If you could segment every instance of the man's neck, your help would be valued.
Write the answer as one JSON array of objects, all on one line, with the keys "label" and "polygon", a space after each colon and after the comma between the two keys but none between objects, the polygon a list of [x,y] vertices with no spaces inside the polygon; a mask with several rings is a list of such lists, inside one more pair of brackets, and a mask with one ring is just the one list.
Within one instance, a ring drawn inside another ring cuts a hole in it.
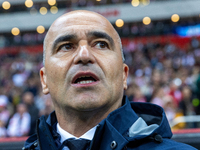
[{"label": "man's neck", "polygon": [[[89,116],[91,115],[86,115],[86,112],[82,112],[82,115],[74,115],[72,114],[63,116],[56,113],[59,124],[61,128],[73,135],[77,137],[79,137],[81,136],[95,126],[105,118],[107,117],[105,116],[101,117],[97,115],[93,114],[93,117]],[[83,115],[84,113],[84,117]]]},{"label": "man's neck", "polygon": [[[79,112],[71,110],[73,111],[68,110],[70,109],[58,109],[56,112],[57,119],[59,124],[61,128],[73,135],[77,137],[79,137],[81,136],[92,128],[99,124],[101,121],[107,117],[109,113],[110,113],[121,106],[121,104],[117,105],[116,106],[106,110],[101,108],[99,110],[91,111],[85,111]],[[67,110],[67,112],[65,111]]]}]

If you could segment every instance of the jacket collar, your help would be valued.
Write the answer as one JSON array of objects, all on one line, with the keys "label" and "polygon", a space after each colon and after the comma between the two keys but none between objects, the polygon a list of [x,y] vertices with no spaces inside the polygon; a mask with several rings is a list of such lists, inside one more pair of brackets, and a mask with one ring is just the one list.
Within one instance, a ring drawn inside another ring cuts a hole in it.
[{"label": "jacket collar", "polygon": [[[172,135],[170,127],[169,127],[167,119],[163,110],[161,107],[148,103],[135,103],[137,102],[130,103],[127,97],[124,96],[123,101],[123,105],[119,108],[108,115],[108,117],[100,122],[95,133],[95,135],[91,145],[91,150],[97,150],[97,148],[107,150],[105,149],[110,149],[113,143],[119,145],[114,150],[119,150],[123,148],[127,144],[131,141],[143,139],[148,136],[152,136],[156,133],[161,135],[163,137],[170,138]],[[38,140],[44,143],[52,143],[48,147],[49,150],[57,148],[55,141],[59,140],[59,136],[54,127],[57,122],[55,112],[51,113],[46,121],[43,116],[38,123]],[[130,128],[136,123],[140,120],[141,118],[145,122],[148,127],[156,122],[157,126],[153,128],[151,132],[149,132],[150,135],[147,134],[143,135],[138,134],[130,137]],[[45,144],[45,148],[47,148],[47,144]]]},{"label": "jacket collar", "polygon": [[[127,97],[124,96],[123,101],[124,104],[118,109],[110,113],[107,118],[102,121],[99,125],[98,129],[93,140],[93,145],[90,150],[92,150],[98,147],[105,150],[110,149],[113,142],[117,144],[117,146],[114,150],[119,150],[121,149],[130,142],[137,141],[141,141],[137,143],[140,143],[144,141],[144,142],[150,139],[151,140],[155,140],[155,136],[159,135],[160,139],[160,140],[155,142],[162,142],[162,137],[165,138],[171,138],[172,134],[165,114],[163,109],[159,106],[149,103],[136,103],[134,102],[130,103]],[[103,145],[99,143],[104,143]],[[134,134],[130,134],[134,132]],[[100,147],[103,146],[103,148]]]},{"label": "jacket collar", "polygon": [[161,135],[164,138],[170,138],[172,137],[172,133],[167,119],[163,108],[157,105],[149,103],[144,103],[134,102],[130,104],[132,108],[138,116],[142,118],[148,126],[155,124],[159,125],[158,126],[158,127],[154,129],[150,136],[156,133],[157,134]]},{"label": "jacket collar", "polygon": [[[114,111],[109,114],[107,118],[101,121],[97,127],[94,138],[91,145],[91,150],[97,150],[97,146],[98,147],[101,149],[100,147],[102,146],[100,143],[104,143],[103,145],[104,149],[106,150],[108,148],[109,150],[113,142],[120,143],[115,150],[120,149],[122,149],[128,142],[128,140],[124,137],[128,137],[128,134],[130,126],[138,119],[138,116],[137,115],[131,107],[130,103],[127,97],[125,95],[123,98],[123,104],[121,107]],[[55,112],[54,112],[50,114],[46,122],[51,127],[52,127],[57,123]],[[53,127],[52,129],[51,133],[53,130],[55,133],[55,130]],[[54,132],[53,137],[57,136]],[[108,147],[106,148],[105,149],[105,144]]]}]

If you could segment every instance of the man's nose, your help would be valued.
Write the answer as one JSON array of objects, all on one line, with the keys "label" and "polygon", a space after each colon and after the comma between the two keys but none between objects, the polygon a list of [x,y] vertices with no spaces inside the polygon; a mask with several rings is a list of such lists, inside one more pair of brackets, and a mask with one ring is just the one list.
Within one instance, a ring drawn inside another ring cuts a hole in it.
[{"label": "man's nose", "polygon": [[91,49],[89,49],[89,46],[85,44],[86,45],[80,45],[77,50],[77,53],[74,59],[74,62],[75,64],[80,63],[86,64],[89,63],[94,63],[95,59],[91,51]]}]

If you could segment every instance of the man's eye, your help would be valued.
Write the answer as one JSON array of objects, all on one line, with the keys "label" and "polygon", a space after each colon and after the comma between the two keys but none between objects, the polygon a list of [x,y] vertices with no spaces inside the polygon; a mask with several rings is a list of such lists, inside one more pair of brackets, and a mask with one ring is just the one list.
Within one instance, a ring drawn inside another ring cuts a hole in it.
[{"label": "man's eye", "polygon": [[64,51],[68,51],[73,49],[74,47],[75,46],[71,43],[66,43],[68,44],[65,44],[61,46],[60,47],[59,49]]},{"label": "man's eye", "polygon": [[95,47],[99,49],[105,49],[109,47],[107,43],[103,41],[100,41],[95,43]]}]

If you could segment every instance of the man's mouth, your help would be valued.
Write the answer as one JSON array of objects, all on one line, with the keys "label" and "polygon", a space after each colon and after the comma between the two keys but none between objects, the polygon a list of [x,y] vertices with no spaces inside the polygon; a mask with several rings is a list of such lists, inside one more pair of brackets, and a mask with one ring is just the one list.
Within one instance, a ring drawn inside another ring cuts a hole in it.
[{"label": "man's mouth", "polygon": [[82,76],[78,78],[77,78],[74,83],[75,84],[86,84],[94,82],[98,81],[97,80],[90,76]]},{"label": "man's mouth", "polygon": [[85,73],[86,72],[82,73],[84,72],[80,73],[79,73],[75,75],[72,81],[72,84],[78,85],[83,84],[81,85],[87,84],[91,84],[96,82],[100,80],[99,79],[95,74],[89,72]]}]

